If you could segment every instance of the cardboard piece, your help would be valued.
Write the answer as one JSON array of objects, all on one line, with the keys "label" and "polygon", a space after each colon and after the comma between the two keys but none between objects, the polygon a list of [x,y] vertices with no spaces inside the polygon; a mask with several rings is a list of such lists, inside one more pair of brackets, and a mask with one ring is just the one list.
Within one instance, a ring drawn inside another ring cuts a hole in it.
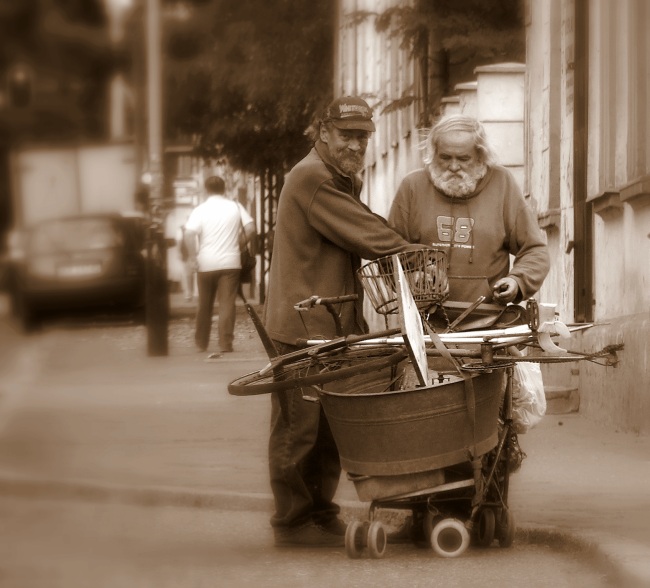
[{"label": "cardboard piece", "polygon": [[428,385],[428,366],[425,342],[425,337],[421,317],[405,276],[404,271],[397,255],[393,255],[393,261],[395,282],[397,289],[397,298],[399,310],[398,314],[401,331],[416,375],[420,385],[424,386]]}]

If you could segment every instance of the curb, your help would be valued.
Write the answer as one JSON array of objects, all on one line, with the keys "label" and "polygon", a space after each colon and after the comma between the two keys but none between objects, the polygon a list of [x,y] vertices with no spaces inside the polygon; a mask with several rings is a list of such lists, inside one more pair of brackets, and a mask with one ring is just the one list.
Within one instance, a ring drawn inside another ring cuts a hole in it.
[{"label": "curb", "polygon": [[[66,481],[5,475],[0,475],[0,495],[28,498],[43,498],[65,500],[77,499],[132,504],[151,507],[170,506],[238,511],[272,511],[273,499],[269,493],[248,493],[221,491],[202,492],[172,487],[148,487],[136,488],[122,485],[100,484],[78,480]],[[612,585],[624,588],[641,588],[650,586],[650,550],[645,545],[601,533],[568,530],[550,526],[522,523],[517,526],[516,541],[525,544],[546,546],[556,551],[577,553],[588,559],[590,565],[608,577]],[[351,501],[338,501],[343,513],[361,517],[367,516],[369,504]]]},{"label": "curb", "polygon": [[78,480],[69,480],[65,481],[50,479],[23,477],[5,474],[0,477],[0,495],[28,498],[43,498],[64,500],[79,499],[93,501],[115,502],[145,506],[174,506],[192,508],[206,508],[227,510],[252,511],[271,510],[273,502],[270,494],[244,493],[220,491],[202,492],[172,487],[135,487],[112,484],[101,484]]},{"label": "curb", "polygon": [[531,525],[524,524],[517,529],[517,539],[529,544],[550,546],[554,550],[579,552],[587,557],[595,568],[607,576],[611,585],[623,588],[642,588],[650,586],[650,550],[645,545],[619,537],[611,536],[601,532],[576,531],[549,526]]}]

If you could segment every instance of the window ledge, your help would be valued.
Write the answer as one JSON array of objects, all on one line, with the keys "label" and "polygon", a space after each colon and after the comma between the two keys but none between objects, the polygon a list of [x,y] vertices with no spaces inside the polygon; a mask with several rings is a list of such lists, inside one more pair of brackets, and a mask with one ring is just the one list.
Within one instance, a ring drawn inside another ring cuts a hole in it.
[{"label": "window ledge", "polygon": [[618,190],[608,190],[597,196],[589,200],[593,205],[594,212],[602,217],[613,217],[622,213],[625,203],[635,207],[644,206],[650,204],[650,176],[645,176],[622,187]]},{"label": "window ledge", "polygon": [[629,202],[631,205],[634,200],[634,205],[650,203],[650,176],[645,176],[621,188],[620,195],[621,202]]},{"label": "window ledge", "polygon": [[616,191],[606,191],[591,200],[594,212],[602,217],[615,216],[623,212],[623,201],[622,203],[620,192]]},{"label": "window ledge", "polygon": [[561,218],[561,209],[557,208],[549,209],[538,214],[538,223],[541,228],[547,230],[552,227],[560,228]]}]

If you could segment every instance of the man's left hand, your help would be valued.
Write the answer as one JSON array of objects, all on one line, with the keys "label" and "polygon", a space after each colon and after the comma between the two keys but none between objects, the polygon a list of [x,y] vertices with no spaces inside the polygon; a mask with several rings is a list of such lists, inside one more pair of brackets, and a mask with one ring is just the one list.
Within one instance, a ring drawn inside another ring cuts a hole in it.
[{"label": "man's left hand", "polygon": [[519,287],[517,283],[513,278],[506,277],[498,280],[492,287],[493,299],[499,303],[506,304],[515,300],[519,292]]}]

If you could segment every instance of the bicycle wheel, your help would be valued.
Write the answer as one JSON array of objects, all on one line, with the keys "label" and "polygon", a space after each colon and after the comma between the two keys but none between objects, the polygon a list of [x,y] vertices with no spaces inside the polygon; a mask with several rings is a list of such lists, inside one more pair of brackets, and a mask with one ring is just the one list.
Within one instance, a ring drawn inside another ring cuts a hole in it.
[{"label": "bicycle wheel", "polygon": [[231,395],[240,396],[255,395],[282,391],[290,389],[322,384],[349,377],[372,372],[394,365],[408,357],[407,351],[403,347],[382,346],[359,349],[341,349],[320,353],[276,368],[269,373],[253,372],[233,380],[228,386],[228,390]]},{"label": "bicycle wheel", "polygon": [[264,375],[283,366],[326,353],[335,351],[348,349],[355,344],[371,339],[391,336],[400,332],[399,327],[387,330],[373,333],[368,333],[357,335],[349,335],[340,337],[314,345],[307,345],[303,348],[271,359],[270,363],[259,372]]}]

